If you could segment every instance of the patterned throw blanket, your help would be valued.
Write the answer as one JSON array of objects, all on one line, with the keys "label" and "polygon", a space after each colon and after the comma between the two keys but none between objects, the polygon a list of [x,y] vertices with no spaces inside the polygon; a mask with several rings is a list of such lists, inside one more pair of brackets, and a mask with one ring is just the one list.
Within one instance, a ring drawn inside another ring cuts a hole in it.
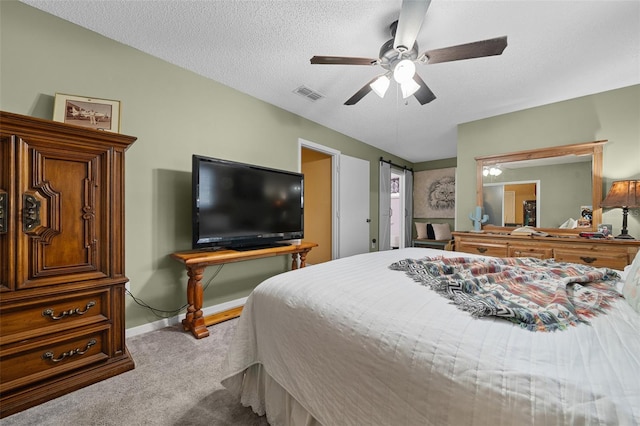
[{"label": "patterned throw blanket", "polygon": [[447,258],[426,258],[422,259],[406,259],[390,265],[390,269],[405,272],[417,282],[452,300],[455,305],[477,317],[493,316],[505,319],[531,331],[549,331],[564,330],[579,323],[588,323],[588,319],[610,307],[610,303],[621,296],[614,288],[619,275],[614,271],[604,268],[599,269],[584,265],[529,258],[469,258],[465,257]]}]

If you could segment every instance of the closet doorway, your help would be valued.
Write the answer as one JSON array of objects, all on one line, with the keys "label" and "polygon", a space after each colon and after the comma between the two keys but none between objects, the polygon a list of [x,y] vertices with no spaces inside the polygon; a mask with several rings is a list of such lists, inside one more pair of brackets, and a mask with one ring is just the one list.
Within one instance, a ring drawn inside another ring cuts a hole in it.
[{"label": "closet doorway", "polygon": [[305,175],[304,202],[304,239],[318,243],[318,247],[314,248],[307,256],[307,264],[316,264],[332,260],[333,234],[332,213],[333,209],[332,196],[332,184],[333,180],[332,165],[332,155],[301,146],[301,172]]}]

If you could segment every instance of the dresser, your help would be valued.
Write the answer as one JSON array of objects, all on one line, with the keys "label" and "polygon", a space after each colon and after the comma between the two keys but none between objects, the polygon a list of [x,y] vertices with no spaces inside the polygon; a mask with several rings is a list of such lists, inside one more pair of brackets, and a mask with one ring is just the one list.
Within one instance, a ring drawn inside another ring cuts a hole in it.
[{"label": "dresser", "polygon": [[134,368],[134,363],[125,346],[124,302],[126,277],[124,267],[124,152],[135,141],[134,137],[74,126],[0,111],[0,415],[4,417],[51,399]]},{"label": "dresser", "polygon": [[640,241],[635,240],[597,239],[588,239],[575,236],[560,237],[550,236],[546,237],[502,234],[498,233],[453,232],[455,251],[498,257],[530,257],[542,259],[553,258],[558,261],[586,264],[596,267],[606,267],[619,270],[630,264],[640,248]]}]

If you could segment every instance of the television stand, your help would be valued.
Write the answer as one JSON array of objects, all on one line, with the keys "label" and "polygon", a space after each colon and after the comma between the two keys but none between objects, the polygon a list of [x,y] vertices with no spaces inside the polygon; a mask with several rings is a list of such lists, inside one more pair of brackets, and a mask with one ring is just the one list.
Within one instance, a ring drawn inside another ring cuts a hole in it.
[{"label": "television stand", "polygon": [[236,247],[230,247],[229,250],[244,251],[248,251],[264,249],[282,247],[290,246],[292,243],[280,242],[272,242],[274,243],[269,243],[257,245],[240,246]]},{"label": "television stand", "polygon": [[[208,323],[203,316],[202,308],[203,298],[203,287],[201,281],[206,267],[213,265],[232,263],[249,260],[291,254],[292,258],[291,270],[306,267],[306,257],[309,251],[319,244],[308,242],[302,242],[299,244],[273,247],[269,248],[254,249],[245,251],[226,249],[217,251],[205,250],[194,250],[172,253],[171,257],[185,265],[189,278],[187,288],[187,299],[188,305],[186,317],[182,322],[185,331],[190,331],[198,339],[206,337],[210,334],[206,326],[217,323],[215,321]],[[234,316],[226,316],[225,320],[239,316],[239,309]],[[298,257],[301,261],[298,267]]]}]

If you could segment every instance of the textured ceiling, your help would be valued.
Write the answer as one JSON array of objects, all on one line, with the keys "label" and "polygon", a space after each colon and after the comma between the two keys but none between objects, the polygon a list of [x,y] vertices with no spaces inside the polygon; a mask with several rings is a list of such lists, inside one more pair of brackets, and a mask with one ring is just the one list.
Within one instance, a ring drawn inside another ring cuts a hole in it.
[{"label": "textured ceiling", "polygon": [[[361,0],[357,1],[281,0],[138,1],[114,0],[20,0],[25,3],[231,87],[413,162],[447,158],[456,156],[457,124],[640,83],[640,1],[469,1],[433,0],[417,39],[420,52],[504,35],[508,35],[508,46],[501,56],[419,66],[417,71],[438,98],[423,107],[412,97],[405,101],[399,97],[393,83],[383,100],[372,92],[354,106],[344,106],[344,102],[373,77],[384,71],[378,66],[311,65],[309,59],[314,55],[377,57],[381,45],[390,38],[388,27],[398,16],[402,0]],[[326,97],[314,103],[292,92],[301,84],[321,93]]]}]

